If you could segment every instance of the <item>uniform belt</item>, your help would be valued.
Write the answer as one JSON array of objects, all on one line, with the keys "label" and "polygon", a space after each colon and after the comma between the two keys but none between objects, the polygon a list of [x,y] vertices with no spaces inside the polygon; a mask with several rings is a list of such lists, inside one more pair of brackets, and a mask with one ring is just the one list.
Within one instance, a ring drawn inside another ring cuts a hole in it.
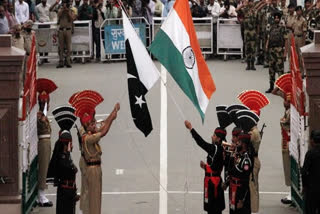
[{"label": "uniform belt", "polygon": [[100,166],[101,165],[101,161],[89,161],[85,163],[89,166],[95,166],[99,165]]},{"label": "uniform belt", "polygon": [[76,184],[75,181],[71,180],[64,180],[60,182],[59,185],[59,186],[63,188],[72,189],[76,188]]},{"label": "uniform belt", "polygon": [[304,35],[295,35],[295,37],[302,37]]},{"label": "uniform belt", "polygon": [[71,28],[59,28],[60,31],[69,30],[71,30]]},{"label": "uniform belt", "polygon": [[43,135],[39,135],[38,138],[40,139],[44,139],[49,138],[52,136],[49,134],[45,134]]},{"label": "uniform belt", "polygon": [[241,179],[233,177],[232,176],[231,181],[233,184],[241,184],[248,181],[248,180]]}]

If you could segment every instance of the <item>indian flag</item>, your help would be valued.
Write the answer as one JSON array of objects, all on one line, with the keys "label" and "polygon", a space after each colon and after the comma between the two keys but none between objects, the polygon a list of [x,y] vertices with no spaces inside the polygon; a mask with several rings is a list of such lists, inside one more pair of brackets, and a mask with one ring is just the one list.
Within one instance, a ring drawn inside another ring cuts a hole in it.
[{"label": "indian flag", "polygon": [[193,103],[199,112],[203,122],[206,109],[208,105],[211,96],[216,89],[215,85],[207,65],[202,55],[196,35],[188,2],[188,0],[176,0],[174,5],[167,18],[162,25],[150,47],[151,52],[168,71],[180,87]]}]

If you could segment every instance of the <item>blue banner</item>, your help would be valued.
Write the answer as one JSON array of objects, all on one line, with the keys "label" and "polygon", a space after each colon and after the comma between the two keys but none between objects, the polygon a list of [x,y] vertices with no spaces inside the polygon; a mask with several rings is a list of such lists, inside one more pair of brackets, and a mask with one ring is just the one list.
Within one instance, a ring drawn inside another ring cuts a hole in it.
[{"label": "blue banner", "polygon": [[[125,54],[125,41],[124,34],[123,25],[108,25],[104,27],[105,44],[105,53],[108,54]],[[140,37],[145,46],[146,44],[146,26],[143,22],[138,24],[134,24],[134,28]]]}]

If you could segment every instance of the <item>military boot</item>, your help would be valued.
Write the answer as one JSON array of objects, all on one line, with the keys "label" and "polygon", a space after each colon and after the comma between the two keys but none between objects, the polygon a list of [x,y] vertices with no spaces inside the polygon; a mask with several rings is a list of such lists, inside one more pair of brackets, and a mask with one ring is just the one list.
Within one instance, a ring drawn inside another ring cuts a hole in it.
[{"label": "military boot", "polygon": [[251,68],[251,63],[248,59],[247,61],[247,65],[246,70],[250,70]]},{"label": "military boot", "polygon": [[273,91],[274,87],[274,82],[270,82],[270,88],[266,91],[264,92],[267,93],[271,93]]},{"label": "military boot", "polygon": [[254,66],[255,59],[254,59],[252,60],[251,61],[251,65],[250,69],[252,70],[256,70],[255,65]]}]

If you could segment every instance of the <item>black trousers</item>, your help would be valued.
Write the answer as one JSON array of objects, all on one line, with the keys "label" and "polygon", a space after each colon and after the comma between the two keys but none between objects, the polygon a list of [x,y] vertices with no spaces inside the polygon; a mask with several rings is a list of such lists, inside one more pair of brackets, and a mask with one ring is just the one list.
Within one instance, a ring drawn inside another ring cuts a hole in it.
[{"label": "black trousers", "polygon": [[57,189],[57,195],[56,214],[75,214],[76,196],[76,189],[69,189],[61,188],[60,185]]},{"label": "black trousers", "polygon": [[100,32],[99,28],[93,28],[93,35],[94,41],[96,48],[96,58],[99,59],[100,59],[101,55],[101,46],[100,41],[101,43],[100,38]]},{"label": "black trousers", "polygon": [[320,193],[314,193],[307,191],[306,192],[304,196],[305,206],[305,214],[320,214],[320,199],[319,195]]}]

